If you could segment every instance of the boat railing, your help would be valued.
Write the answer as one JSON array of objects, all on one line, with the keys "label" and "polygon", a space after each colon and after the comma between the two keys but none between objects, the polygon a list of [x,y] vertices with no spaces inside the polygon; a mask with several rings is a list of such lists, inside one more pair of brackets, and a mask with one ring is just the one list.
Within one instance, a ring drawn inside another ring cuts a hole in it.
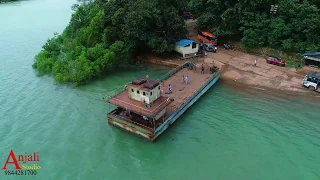
[{"label": "boat railing", "polygon": [[125,120],[129,122],[130,123],[135,124],[143,128],[150,130],[154,130],[154,129],[139,123],[131,120],[127,118],[117,115],[114,115],[117,117]]},{"label": "boat railing", "polygon": [[[115,96],[123,91],[125,91],[126,85],[125,85],[121,87],[119,87],[113,90],[105,95],[105,99],[107,100]],[[130,84],[130,82],[129,82],[125,84]]]},{"label": "boat railing", "polygon": [[133,121],[130,119],[116,114],[114,110],[113,112],[109,113],[111,115],[116,117],[120,119],[122,119],[132,124],[134,124],[146,129],[151,130],[155,130],[153,128],[149,127],[137,122]]},{"label": "boat railing", "polygon": [[135,112],[140,115],[142,110],[148,117],[153,117],[155,113],[160,112],[160,111],[163,107],[163,105],[170,102],[171,100],[171,102],[175,101],[171,98],[170,97],[166,98],[166,101],[164,101],[158,105],[154,108],[150,109],[146,109],[146,108],[139,106],[141,105],[136,105],[129,102],[124,101],[120,99],[113,97],[113,100],[123,104],[125,104],[126,109],[131,109],[131,111]]},{"label": "boat railing", "polygon": [[161,82],[162,82],[167,79],[171,77],[171,76],[175,74],[182,69],[188,66],[189,64],[190,63],[186,63],[182,65],[175,68],[159,78],[160,79],[156,79]]}]

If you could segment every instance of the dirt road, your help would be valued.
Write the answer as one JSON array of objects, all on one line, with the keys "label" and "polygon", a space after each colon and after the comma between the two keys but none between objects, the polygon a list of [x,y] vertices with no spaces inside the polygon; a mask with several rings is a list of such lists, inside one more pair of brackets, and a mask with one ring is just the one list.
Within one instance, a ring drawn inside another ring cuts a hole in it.
[{"label": "dirt road", "polygon": [[[264,58],[252,55],[238,51],[229,50],[225,50],[221,47],[218,47],[218,53],[208,53],[208,57],[204,61],[211,64],[213,60],[217,66],[222,70],[221,78],[226,80],[230,80],[249,85],[250,86],[255,86],[272,88],[276,89],[292,91],[306,92],[309,91],[301,86],[302,80],[307,73],[307,72],[311,70],[306,67],[298,71],[294,68],[281,67],[273,65],[267,64]],[[196,20],[187,20],[186,24],[188,32],[187,37],[190,39],[197,40],[197,31],[195,27]],[[252,66],[255,59],[257,60],[257,66]]]},{"label": "dirt road", "polygon": [[[298,91],[303,92],[307,90],[300,85],[304,76],[297,73],[296,72],[295,68],[291,68],[281,67],[273,65],[267,64],[264,58],[259,57],[251,55],[236,51],[231,51],[220,49],[218,53],[209,53],[205,61],[209,63],[213,61],[220,63],[216,63],[219,68],[221,68],[221,78],[236,81],[240,83],[246,84],[250,86],[255,86],[272,88],[276,89],[294,91]],[[254,59],[257,59],[257,66],[253,66]]]},{"label": "dirt road", "polygon": [[[211,66],[212,62],[221,69],[221,79],[247,85],[249,86],[263,88],[269,88],[283,90],[287,91],[304,92],[308,92],[309,90],[303,87],[301,83],[304,77],[308,71],[320,71],[319,69],[309,69],[309,67],[305,67],[302,69],[297,71],[295,68],[281,67],[275,65],[267,64],[264,57],[260,57],[252,55],[235,50],[225,50],[221,47],[218,47],[217,53],[208,53],[208,56],[205,58],[201,58],[197,60],[197,64],[205,63]],[[150,56],[145,57],[153,63],[168,65],[180,65],[185,63],[186,61],[179,59],[162,59],[158,57]],[[187,37],[190,39],[197,40],[197,32],[195,29],[195,20],[187,20],[186,23],[188,32]],[[257,66],[252,66],[255,59],[257,60]]]}]

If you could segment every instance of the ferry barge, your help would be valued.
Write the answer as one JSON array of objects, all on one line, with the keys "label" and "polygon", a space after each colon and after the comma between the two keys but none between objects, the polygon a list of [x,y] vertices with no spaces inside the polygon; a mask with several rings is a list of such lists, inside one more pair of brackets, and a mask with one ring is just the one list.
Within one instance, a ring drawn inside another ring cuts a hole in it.
[{"label": "ferry barge", "polygon": [[[189,62],[177,67],[169,72],[159,80],[152,80],[148,78],[139,78],[135,79],[130,83],[124,86],[121,90],[116,92],[115,95],[109,97],[106,101],[118,107],[107,114],[108,123],[119,128],[144,138],[152,142],[172,124],[193,104],[211,87],[215,84],[220,77],[220,70],[214,66],[211,71],[209,66],[204,65],[204,73],[202,70],[202,65],[195,65],[191,62]],[[182,77],[185,76],[189,76],[189,82],[185,83]],[[169,85],[171,85],[171,93],[167,90]]]}]

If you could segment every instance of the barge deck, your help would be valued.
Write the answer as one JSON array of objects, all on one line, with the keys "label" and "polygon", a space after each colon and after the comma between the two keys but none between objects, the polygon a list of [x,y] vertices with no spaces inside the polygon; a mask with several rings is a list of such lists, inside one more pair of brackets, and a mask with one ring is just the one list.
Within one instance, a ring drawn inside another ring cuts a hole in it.
[{"label": "barge deck", "polygon": [[[161,94],[159,98],[154,101],[151,107],[147,107],[143,102],[133,100],[129,98],[127,90],[123,90],[119,93],[109,98],[108,102],[117,106],[119,106],[108,114],[108,123],[124,130],[143,137],[148,140],[153,141],[174,122],[211,87],[216,83],[220,76],[220,71],[216,67],[214,72],[210,74],[210,66],[204,64],[204,72],[201,72],[201,64],[194,65],[190,63],[187,63],[176,68],[169,72],[158,81],[161,82]],[[183,82],[182,75],[190,77],[187,84]],[[172,93],[167,93],[169,84],[172,86]],[[130,115],[126,114],[127,110],[130,110]],[[163,114],[161,113],[164,108],[165,110]],[[149,120],[144,119],[148,116]],[[188,68],[192,66],[192,69]]]}]

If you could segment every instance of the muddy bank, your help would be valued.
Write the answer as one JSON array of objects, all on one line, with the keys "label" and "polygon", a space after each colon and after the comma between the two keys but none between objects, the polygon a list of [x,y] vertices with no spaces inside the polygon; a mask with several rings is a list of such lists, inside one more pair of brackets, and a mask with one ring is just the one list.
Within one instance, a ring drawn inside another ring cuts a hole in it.
[{"label": "muddy bank", "polygon": [[[218,52],[216,53],[209,52],[207,58],[197,58],[194,62],[198,67],[204,64],[208,67],[212,65],[213,62],[221,71],[221,79],[229,82],[241,84],[255,88],[260,88],[264,89],[266,88],[279,90],[283,92],[294,92],[309,93],[318,97],[320,93],[312,92],[302,86],[302,81],[305,75],[310,71],[320,71],[320,69],[313,69],[308,67],[298,70],[294,68],[283,67],[267,64],[265,58],[245,53],[235,50],[226,50],[221,47],[218,47]],[[161,58],[154,55],[147,55],[141,58],[152,63],[174,67],[183,64],[188,61],[177,58]],[[188,34],[186,35],[190,39],[197,40],[197,32],[195,29],[196,20],[187,20],[186,25]],[[257,60],[257,66],[252,66],[255,59]]]},{"label": "muddy bank", "polygon": [[[308,90],[302,87],[301,83],[304,76],[300,73],[294,68],[289,68],[272,65],[266,63],[265,59],[257,56],[251,55],[237,51],[231,51],[220,49],[219,53],[208,53],[208,61],[216,61],[228,66],[222,67],[222,71],[221,78],[228,79],[252,86],[266,87],[276,89],[290,91],[303,92],[307,92]],[[257,66],[253,66],[253,62],[256,58],[257,62]]]},{"label": "muddy bank", "polygon": [[[270,90],[279,90],[278,93],[290,92],[309,93],[313,96],[317,96],[319,94],[315,92],[309,92],[309,90],[301,86],[301,82],[304,77],[304,69],[298,71],[293,68],[281,67],[273,65],[267,64],[264,58],[259,57],[251,55],[236,51],[229,51],[220,49],[217,53],[208,53],[208,57],[204,58],[199,58],[194,61],[197,67],[200,67],[203,63],[207,69],[213,64],[221,69],[221,79],[225,82],[229,84],[237,84],[238,89],[240,85],[256,89],[272,91]],[[157,57],[153,55],[147,55],[141,58],[151,63],[173,67],[179,66],[187,62],[186,60],[167,58],[163,58]],[[257,58],[257,66],[253,66],[253,60]]]},{"label": "muddy bank", "polygon": [[307,99],[310,101],[319,101],[320,99],[320,94],[316,92],[311,92],[287,91],[283,91],[283,90],[266,87],[254,86],[249,86],[246,84],[245,84],[235,81],[228,79],[220,79],[220,83],[222,83],[230,88],[234,89],[234,90],[243,92],[244,93],[252,94],[252,95],[256,94],[261,95],[261,93],[268,95],[270,95],[281,98],[287,98],[291,99],[297,97],[304,97],[302,98]]}]

